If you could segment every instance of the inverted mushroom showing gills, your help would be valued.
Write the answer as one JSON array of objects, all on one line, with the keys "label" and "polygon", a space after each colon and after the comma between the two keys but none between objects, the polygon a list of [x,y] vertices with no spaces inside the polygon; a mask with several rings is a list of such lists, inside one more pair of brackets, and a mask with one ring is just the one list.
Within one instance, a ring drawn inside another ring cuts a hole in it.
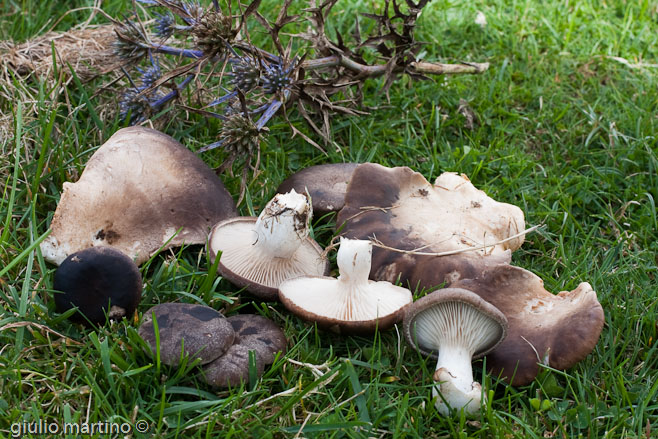
[{"label": "inverted mushroom showing gills", "polygon": [[236,285],[263,299],[274,300],[278,298],[278,286],[286,279],[307,275],[323,275],[328,272],[328,263],[319,245],[308,236],[312,209],[307,197],[292,190],[285,194],[277,194],[266,206],[258,217],[240,217],[222,221],[213,227],[208,244],[209,252],[212,262],[221,251],[218,272]]},{"label": "inverted mushroom showing gills", "polygon": [[299,277],[285,281],[279,286],[279,299],[291,312],[308,321],[316,322],[320,326],[342,333],[373,333],[377,327],[381,330],[387,329],[400,320],[404,307],[412,302],[412,295],[409,290],[384,281],[380,282],[372,281],[368,279],[372,254],[372,242],[364,240],[352,240],[342,238],[337,256],[337,260],[340,276],[336,279],[329,277]]},{"label": "inverted mushroom showing gills", "polygon": [[293,189],[300,193],[308,192],[311,198],[313,210],[316,214],[323,215],[330,212],[337,212],[344,207],[345,200],[345,196],[348,184],[354,171],[358,165],[357,163],[336,163],[312,166],[304,169],[294,174],[281,183],[277,189],[277,193],[286,193]]},{"label": "inverted mushroom showing gills", "polygon": [[604,312],[590,283],[582,282],[573,290],[552,294],[545,289],[540,278],[527,270],[512,266],[499,266],[485,272],[474,279],[467,279],[454,283],[454,287],[464,288],[472,291],[501,310],[509,321],[508,337],[487,356],[487,366],[493,375],[501,376],[513,385],[527,385],[536,377],[541,364],[560,370],[566,370],[585,358],[595,348],[604,324]]},{"label": "inverted mushroom showing gills", "polygon": [[53,288],[58,291],[54,296],[56,310],[61,313],[75,307],[79,310],[71,316],[71,320],[87,324],[103,324],[107,319],[118,320],[124,317],[131,318],[141,299],[142,287],[142,277],[136,264],[127,256],[121,252],[110,247],[96,247],[83,250],[72,254],[64,260],[55,272]]},{"label": "inverted mushroom showing gills", "polygon": [[[153,307],[144,313],[144,317],[138,331],[139,335],[149,344],[153,357],[159,349],[161,363],[171,366],[178,366],[181,358],[189,356],[193,359],[199,359],[200,364],[206,364],[225,354],[234,341],[235,335],[232,325],[222,314],[210,307],[196,304],[174,303],[163,303]],[[156,324],[158,329],[156,334]]]},{"label": "inverted mushroom showing gills", "polygon": [[160,249],[187,244],[205,244],[211,227],[219,221],[237,215],[235,203],[215,173],[194,154],[172,138],[155,130],[142,127],[132,127],[119,130],[92,155],[77,183],[64,183],[63,192],[51,224],[52,233],[41,245],[41,251],[48,261],[59,264],[70,254],[88,247],[104,245],[117,248],[141,264]]},{"label": "inverted mushroom showing gills", "polygon": [[512,251],[520,247],[523,241],[523,235],[510,239],[524,230],[524,214],[518,207],[493,200],[482,191],[475,188],[466,176],[453,173],[442,173],[432,185],[420,174],[406,167],[388,168],[375,164],[367,163],[358,166],[352,175],[345,199],[345,206],[338,215],[337,224],[345,237],[357,239],[376,239],[382,244],[391,248],[408,251],[419,250],[424,253],[461,252],[447,256],[438,256],[404,253],[379,247],[374,249],[371,273],[372,279],[394,282],[400,279],[403,284],[425,287],[447,286],[459,279],[475,277],[488,267],[510,263]]},{"label": "inverted mushroom showing gills", "polygon": [[507,319],[499,310],[470,291],[458,288],[448,288],[439,290],[420,299],[408,307],[404,316],[404,333],[409,343],[419,351],[437,358],[436,370],[433,379],[437,383],[433,390],[433,396],[437,397],[435,404],[439,413],[447,417],[453,410],[457,412],[461,410],[468,416],[476,414],[485,398],[480,384],[474,380],[471,363],[472,359],[481,357],[496,347],[505,337],[507,326]]}]

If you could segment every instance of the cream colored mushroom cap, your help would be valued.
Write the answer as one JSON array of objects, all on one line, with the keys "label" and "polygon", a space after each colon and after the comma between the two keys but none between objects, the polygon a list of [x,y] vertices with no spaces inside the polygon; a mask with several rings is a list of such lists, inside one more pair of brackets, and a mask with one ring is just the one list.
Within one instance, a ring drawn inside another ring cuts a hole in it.
[{"label": "cream colored mushroom cap", "polygon": [[52,233],[40,246],[45,259],[58,265],[70,254],[88,247],[103,245],[114,247],[136,260],[139,265],[160,249],[187,244],[204,244],[211,227],[219,221],[237,215],[235,203],[221,181],[209,167],[193,153],[171,137],[155,130],[142,127],[132,127],[119,130],[92,155],[77,183],[64,183],[62,195],[51,224]]}]

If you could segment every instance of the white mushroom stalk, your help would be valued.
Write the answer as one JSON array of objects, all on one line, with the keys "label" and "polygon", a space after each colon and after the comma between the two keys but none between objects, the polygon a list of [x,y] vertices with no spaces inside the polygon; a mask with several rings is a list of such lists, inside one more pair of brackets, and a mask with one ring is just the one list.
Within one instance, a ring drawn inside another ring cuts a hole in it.
[{"label": "white mushroom stalk", "polygon": [[415,303],[410,311],[410,317],[405,316],[405,333],[415,347],[424,352],[438,352],[438,360],[433,378],[436,382],[432,392],[436,400],[436,409],[444,416],[450,415],[453,410],[457,412],[463,410],[468,417],[478,413],[482,404],[487,400],[480,384],[474,380],[471,362],[474,357],[480,357],[500,343],[506,334],[507,321],[500,311],[471,292],[463,289],[450,288],[441,290],[424,297]]},{"label": "white mushroom stalk", "polygon": [[387,315],[398,310],[409,302],[407,294],[401,294],[401,289],[382,289],[379,294],[373,293],[373,285],[378,285],[369,281],[372,255],[372,242],[367,240],[356,240],[341,238],[340,245],[337,255],[337,263],[339,271],[336,288],[337,297],[326,296],[327,300],[323,300],[317,303],[318,312],[323,310],[327,315],[331,315],[337,319],[348,321],[355,321],[368,320]]},{"label": "white mushroom stalk", "polygon": [[277,194],[266,206],[257,219],[254,230],[256,237],[254,245],[263,254],[273,258],[289,258],[297,251],[309,234],[309,226],[312,215],[312,208],[308,198],[292,189],[289,193]]},{"label": "white mushroom stalk", "polygon": [[482,345],[490,345],[500,338],[502,331],[499,323],[469,305],[459,302],[446,302],[429,309],[416,319],[417,334],[432,334],[435,340],[427,340],[425,344],[433,344],[439,347],[439,356],[434,377],[437,384],[433,389],[433,396],[437,396],[436,406],[441,414],[448,415],[451,408],[458,410],[463,408],[465,412],[470,415],[477,413],[481,405],[486,399],[480,384],[473,379],[471,362],[474,354]]}]

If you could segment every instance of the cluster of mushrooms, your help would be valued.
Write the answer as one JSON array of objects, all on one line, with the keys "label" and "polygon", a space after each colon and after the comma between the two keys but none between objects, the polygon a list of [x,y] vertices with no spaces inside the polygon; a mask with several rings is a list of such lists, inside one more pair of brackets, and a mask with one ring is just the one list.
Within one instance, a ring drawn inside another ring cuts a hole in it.
[{"label": "cluster of mushrooms", "polygon": [[[594,348],[603,326],[604,315],[593,288],[587,283],[555,295],[545,290],[541,278],[522,268],[510,265],[512,254],[524,241],[524,214],[518,207],[495,201],[473,186],[466,176],[444,172],[432,185],[422,175],[406,167],[388,168],[373,163],[320,165],[305,169],[285,180],[258,217],[238,217],[234,201],[214,172],[185,147],[162,133],[141,126],[119,130],[91,158],[77,184],[66,183],[51,225],[52,233],[40,246],[45,259],[59,265],[55,278],[57,310],[78,309],[71,317],[92,323],[134,315],[141,295],[141,279],[137,266],[159,251],[183,244],[204,244],[222,276],[260,299],[280,301],[292,313],[327,330],[345,334],[366,334],[389,328],[402,321],[406,341],[418,351],[436,359],[434,394],[438,411],[444,415],[462,411],[470,415],[479,412],[485,393],[473,377],[471,360],[487,355],[488,372],[515,385],[526,385],[536,377],[541,364],[563,371],[584,358]],[[250,361],[261,373],[287,345],[282,331],[272,322],[260,316],[224,316],[210,307],[177,303],[161,303],[143,314],[139,333],[163,362],[176,367],[186,356],[199,360],[205,381],[216,387],[235,386],[247,379]],[[324,251],[309,235],[312,213],[336,212],[341,244],[337,254],[338,278],[329,277],[330,266]],[[400,284],[419,291],[437,289],[414,302],[412,292]]]}]

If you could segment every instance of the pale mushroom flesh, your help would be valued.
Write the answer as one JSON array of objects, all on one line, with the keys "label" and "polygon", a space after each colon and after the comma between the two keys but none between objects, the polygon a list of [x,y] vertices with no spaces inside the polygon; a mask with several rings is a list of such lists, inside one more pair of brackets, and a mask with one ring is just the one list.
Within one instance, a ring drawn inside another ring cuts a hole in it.
[{"label": "pale mushroom flesh", "polygon": [[[386,281],[424,287],[448,286],[459,279],[472,278],[488,267],[511,262],[511,252],[520,247],[524,238],[519,234],[525,227],[523,212],[516,206],[496,201],[474,186],[465,175],[448,172],[441,174],[432,185],[420,174],[406,167],[390,168],[371,163],[358,165],[352,175],[345,199],[345,207],[338,213],[337,224],[343,236],[355,239],[376,239],[382,246],[376,248],[373,254],[371,279]],[[449,256],[432,256],[416,254],[419,251],[432,254],[450,252]]]}]

